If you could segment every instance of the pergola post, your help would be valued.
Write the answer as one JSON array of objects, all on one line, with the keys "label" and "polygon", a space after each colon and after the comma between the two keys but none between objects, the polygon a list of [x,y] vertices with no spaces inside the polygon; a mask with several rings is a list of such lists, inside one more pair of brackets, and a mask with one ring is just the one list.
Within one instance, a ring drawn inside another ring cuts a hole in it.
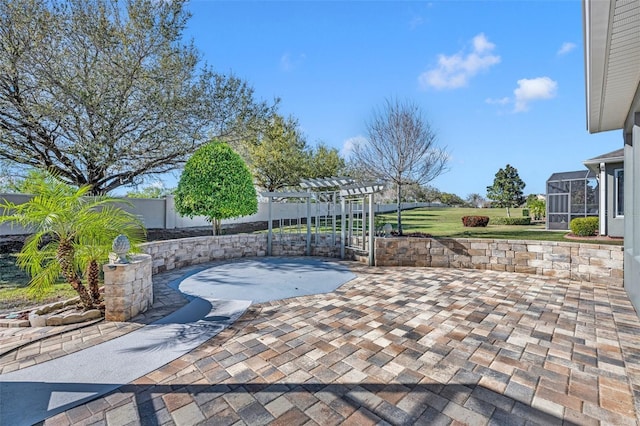
[{"label": "pergola post", "polygon": [[375,247],[375,226],[374,203],[373,204],[374,193],[368,194],[369,208],[369,241],[368,239],[369,245],[369,266],[375,266],[375,257],[374,253]]},{"label": "pergola post", "polygon": [[365,196],[363,197],[362,198],[362,215],[361,219],[362,233],[363,240],[362,241],[362,250],[366,251],[367,247],[366,229],[367,227],[367,197]]},{"label": "pergola post", "polygon": [[307,221],[307,226],[306,247],[306,255],[309,256],[311,255],[311,197],[307,197],[306,201],[307,209],[307,215],[306,213]]},{"label": "pergola post", "polygon": [[341,259],[345,259],[346,239],[346,198],[341,196],[341,223],[340,234],[341,242],[340,253]]},{"label": "pergola post", "polygon": [[267,246],[267,255],[270,256],[272,255],[272,234],[273,230],[272,221],[272,198],[270,195],[268,198],[268,225]]}]

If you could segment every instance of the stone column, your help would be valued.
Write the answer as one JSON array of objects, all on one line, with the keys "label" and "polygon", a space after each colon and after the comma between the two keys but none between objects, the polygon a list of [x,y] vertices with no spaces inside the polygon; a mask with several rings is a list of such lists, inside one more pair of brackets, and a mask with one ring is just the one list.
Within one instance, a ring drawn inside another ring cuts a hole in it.
[{"label": "stone column", "polygon": [[110,321],[126,321],[147,310],[153,304],[152,257],[146,254],[132,255],[130,263],[122,264],[111,263],[103,266],[105,290],[104,296],[105,304],[105,320]]}]

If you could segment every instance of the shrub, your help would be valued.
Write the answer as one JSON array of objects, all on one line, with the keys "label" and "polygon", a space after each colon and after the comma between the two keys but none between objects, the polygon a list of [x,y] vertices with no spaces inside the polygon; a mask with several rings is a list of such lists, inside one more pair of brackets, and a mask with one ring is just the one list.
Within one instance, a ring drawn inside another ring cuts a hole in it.
[{"label": "shrub", "polygon": [[583,218],[576,218],[571,221],[569,226],[572,233],[577,236],[592,236],[596,235],[599,225],[599,217],[585,217]]},{"label": "shrub", "polygon": [[462,222],[465,227],[485,227],[488,225],[489,221],[490,218],[486,216],[465,216],[463,217],[462,218]]},{"label": "shrub", "polygon": [[498,218],[494,218],[492,222],[495,225],[531,225],[531,217],[500,217]]}]

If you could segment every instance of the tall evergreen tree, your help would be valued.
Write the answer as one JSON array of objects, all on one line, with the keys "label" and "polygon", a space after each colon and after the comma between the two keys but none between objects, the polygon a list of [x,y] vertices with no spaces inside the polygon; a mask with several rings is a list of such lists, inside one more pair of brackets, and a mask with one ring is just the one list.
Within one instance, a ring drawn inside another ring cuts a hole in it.
[{"label": "tall evergreen tree", "polygon": [[493,205],[499,207],[505,207],[507,212],[507,217],[510,217],[510,208],[514,208],[523,204],[525,200],[523,193],[525,184],[519,176],[517,169],[508,164],[504,169],[501,168],[495,175],[493,185],[487,187],[487,197],[491,200]]}]

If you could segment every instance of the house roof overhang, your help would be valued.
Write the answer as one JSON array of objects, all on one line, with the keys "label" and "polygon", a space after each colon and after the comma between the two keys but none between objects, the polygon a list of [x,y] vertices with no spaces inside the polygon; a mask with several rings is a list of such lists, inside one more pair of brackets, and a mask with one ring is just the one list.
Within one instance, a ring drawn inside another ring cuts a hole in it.
[{"label": "house roof overhang", "polygon": [[638,92],[640,78],[640,2],[636,0],[583,0],[583,9],[587,116],[587,129],[591,133],[620,129],[629,129],[633,119],[632,114],[640,105],[640,96]]},{"label": "house roof overhang", "polygon": [[624,149],[619,149],[584,161],[583,162],[588,168],[590,164],[591,165],[598,165],[598,166],[602,163],[608,164],[615,163],[619,163],[624,162]]}]

